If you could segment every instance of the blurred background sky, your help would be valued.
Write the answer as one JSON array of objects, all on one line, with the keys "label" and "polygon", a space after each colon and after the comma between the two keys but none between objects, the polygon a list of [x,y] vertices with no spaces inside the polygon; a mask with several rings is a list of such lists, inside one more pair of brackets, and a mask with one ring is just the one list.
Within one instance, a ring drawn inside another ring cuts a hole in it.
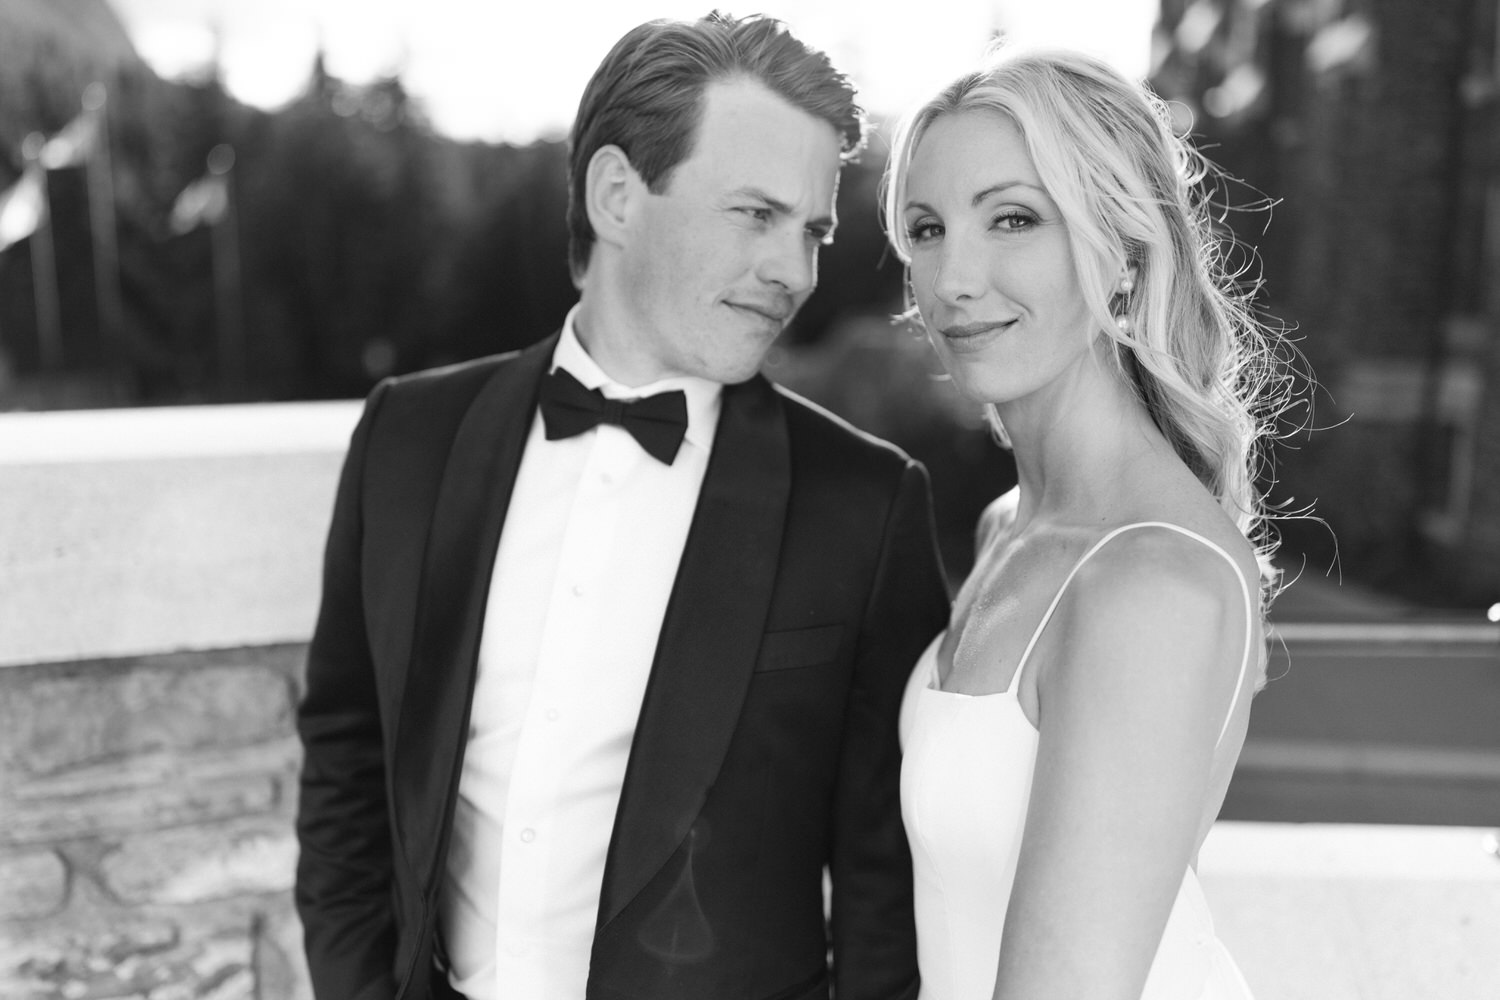
[{"label": "blurred background sky", "polygon": [[[228,90],[242,101],[268,110],[289,102],[304,88],[314,55],[321,46],[329,73],[354,84],[397,74],[439,131],[453,138],[521,142],[565,133],[583,85],[605,51],[630,27],[654,17],[699,17],[711,7],[711,0],[585,0],[581,2],[487,2],[472,0],[112,0],[142,57],[165,77],[197,72],[217,58]],[[1018,41],[1065,44],[1091,50],[1136,76],[1146,75],[1157,0],[935,0],[886,7],[882,14],[843,0],[780,0],[756,8],[788,22],[801,38],[824,50],[859,83],[868,109],[884,115],[898,113],[945,82],[982,51],[986,39],[1002,28]],[[729,13],[745,14],[752,8],[721,4]]]}]

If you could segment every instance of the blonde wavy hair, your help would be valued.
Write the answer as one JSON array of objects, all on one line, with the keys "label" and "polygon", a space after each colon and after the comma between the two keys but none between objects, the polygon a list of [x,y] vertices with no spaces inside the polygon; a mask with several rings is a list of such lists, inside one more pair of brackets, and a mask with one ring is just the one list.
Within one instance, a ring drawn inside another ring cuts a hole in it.
[{"label": "blonde wavy hair", "polygon": [[[1113,360],[1176,452],[1258,549],[1267,600],[1276,580],[1268,558],[1275,545],[1264,525],[1265,509],[1256,485],[1262,450],[1282,405],[1273,399],[1289,379],[1280,374],[1272,335],[1250,310],[1249,293],[1239,290],[1226,262],[1235,241],[1215,230],[1199,187],[1212,170],[1208,161],[1175,133],[1164,102],[1099,59],[1069,50],[994,53],[982,68],[959,78],[901,122],[894,135],[881,191],[887,235],[901,261],[909,265],[911,245],[901,220],[911,156],[926,131],[939,117],[979,108],[1004,114],[1017,125],[1043,183],[1066,223],[1080,286],[1092,318],[1113,342]],[[1134,269],[1134,289],[1127,297],[1118,293],[1118,279],[1127,266]],[[988,413],[1003,443],[1007,440],[993,406]],[[1115,323],[1121,313],[1131,317],[1128,330]]]}]

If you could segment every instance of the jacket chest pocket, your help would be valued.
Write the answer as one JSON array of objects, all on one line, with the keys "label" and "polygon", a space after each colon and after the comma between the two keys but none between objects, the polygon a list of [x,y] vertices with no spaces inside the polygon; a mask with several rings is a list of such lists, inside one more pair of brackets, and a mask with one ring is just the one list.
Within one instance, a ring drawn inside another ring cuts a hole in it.
[{"label": "jacket chest pocket", "polygon": [[772,631],[764,634],[754,668],[757,673],[797,669],[828,664],[836,659],[844,632],[842,623],[787,630]]}]

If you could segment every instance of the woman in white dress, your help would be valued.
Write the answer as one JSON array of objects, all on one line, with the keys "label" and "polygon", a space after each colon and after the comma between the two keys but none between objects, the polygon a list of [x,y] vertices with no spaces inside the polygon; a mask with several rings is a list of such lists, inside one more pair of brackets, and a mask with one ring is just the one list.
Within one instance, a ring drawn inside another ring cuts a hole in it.
[{"label": "woman in white dress", "polygon": [[884,198],[889,234],[909,270],[911,296],[937,353],[960,393],[984,404],[1016,458],[1019,486],[990,506],[980,523],[978,561],[957,597],[949,627],[918,664],[903,709],[903,811],[914,860],[919,961],[923,1000],[1244,1000],[1250,991],[1217,937],[1194,871],[1196,854],[1220,807],[1244,738],[1251,697],[1264,675],[1263,619],[1272,580],[1253,475],[1265,418],[1260,389],[1271,372],[1267,339],[1219,268],[1221,247],[1193,194],[1202,161],[1174,135],[1160,101],[1104,64],[1076,53],[1008,54],[952,84],[904,123],[894,139]]}]

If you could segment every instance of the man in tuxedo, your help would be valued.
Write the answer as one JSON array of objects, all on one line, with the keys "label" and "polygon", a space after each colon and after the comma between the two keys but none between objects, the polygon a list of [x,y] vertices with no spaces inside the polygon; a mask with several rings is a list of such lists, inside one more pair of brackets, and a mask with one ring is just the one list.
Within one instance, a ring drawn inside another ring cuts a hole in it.
[{"label": "man in tuxedo", "polygon": [[773,20],[712,15],[695,22],[648,22],[625,35],[605,59],[585,91],[571,138],[570,260],[582,296],[555,336],[521,352],[385,381],[372,392],[352,440],[337,494],[298,728],[306,751],[301,783],[297,901],[319,1000],[512,1000],[819,1000],[913,997],[917,991],[909,856],[899,812],[897,713],[905,679],[948,611],[924,470],[904,455],[772,385],[756,373],[768,348],[815,286],[818,248],[831,238],[839,167],[863,145],[863,119],[847,79]]}]

